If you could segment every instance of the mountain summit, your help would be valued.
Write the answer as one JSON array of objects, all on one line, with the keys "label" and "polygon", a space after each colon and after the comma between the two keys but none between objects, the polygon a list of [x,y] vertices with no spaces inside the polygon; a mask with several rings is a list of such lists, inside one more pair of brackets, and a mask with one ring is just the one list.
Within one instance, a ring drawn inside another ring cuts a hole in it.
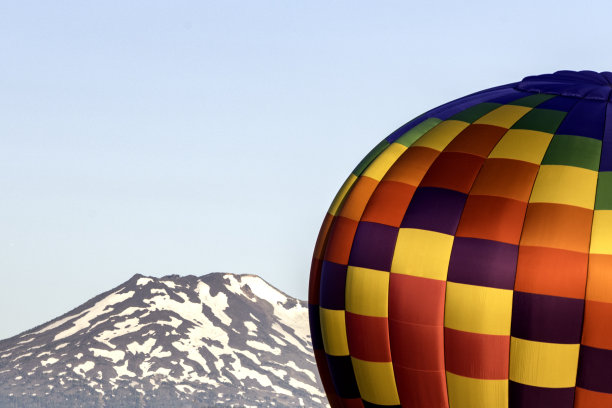
[{"label": "mountain summit", "polygon": [[63,316],[14,337],[0,341],[0,407],[169,407],[250,406],[326,406],[326,401],[312,355],[306,303],[286,295],[257,276],[213,273],[202,277],[174,275],[158,278],[136,275],[123,284],[94,298]]}]

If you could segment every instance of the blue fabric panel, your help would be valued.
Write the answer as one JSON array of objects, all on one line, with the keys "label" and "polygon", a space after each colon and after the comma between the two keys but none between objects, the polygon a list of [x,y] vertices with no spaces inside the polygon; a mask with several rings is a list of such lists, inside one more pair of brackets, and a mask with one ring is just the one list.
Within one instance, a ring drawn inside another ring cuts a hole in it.
[{"label": "blue fabric panel", "polygon": [[600,167],[599,171],[612,171],[612,104],[608,104],[606,108],[606,115],[605,122],[604,137],[602,147],[600,163]]},{"label": "blue fabric panel", "polygon": [[558,134],[572,135],[589,137],[595,139],[602,140],[604,132],[604,123],[606,111],[606,102],[600,101],[581,99],[568,113],[556,132]]},{"label": "blue fabric panel", "polygon": [[557,96],[553,98],[546,101],[539,105],[538,104],[538,108],[545,109],[549,109],[562,111],[567,112],[573,108],[577,103],[580,99],[572,97]]}]

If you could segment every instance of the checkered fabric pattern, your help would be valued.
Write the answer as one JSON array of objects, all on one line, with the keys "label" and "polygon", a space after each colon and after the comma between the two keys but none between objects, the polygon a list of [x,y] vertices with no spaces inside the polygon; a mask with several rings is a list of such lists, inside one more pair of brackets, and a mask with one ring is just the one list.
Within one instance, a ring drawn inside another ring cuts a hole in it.
[{"label": "checkered fabric pattern", "polygon": [[375,147],[357,166],[340,190],[325,217],[316,244],[311,269],[309,305],[313,346],[322,381],[332,407],[523,408],[602,408],[612,406],[612,103],[612,73],[559,71],[473,94],[432,110],[401,127]]}]

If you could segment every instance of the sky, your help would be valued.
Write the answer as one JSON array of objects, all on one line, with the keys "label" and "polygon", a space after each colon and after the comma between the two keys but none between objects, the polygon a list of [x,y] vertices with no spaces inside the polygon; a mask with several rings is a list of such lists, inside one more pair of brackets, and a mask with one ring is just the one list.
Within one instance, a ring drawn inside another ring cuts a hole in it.
[{"label": "sky", "polygon": [[360,159],[383,138],[410,119],[445,102],[482,89],[521,80],[524,76],[566,69],[612,70],[612,55],[609,51],[610,2],[528,1],[285,1],[0,1],[0,339],[10,337],[60,315],[137,274],[153,276],[218,273],[257,274],[286,293],[306,300],[311,255],[320,224],[336,191]]}]

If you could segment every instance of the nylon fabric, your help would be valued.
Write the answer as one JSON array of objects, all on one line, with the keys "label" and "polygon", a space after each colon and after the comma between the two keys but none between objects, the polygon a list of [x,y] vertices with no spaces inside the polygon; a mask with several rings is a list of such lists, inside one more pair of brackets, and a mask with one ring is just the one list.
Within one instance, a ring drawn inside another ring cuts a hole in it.
[{"label": "nylon fabric", "polygon": [[476,93],[433,109],[403,126],[382,141],[357,165],[334,199],[322,223],[313,256],[309,289],[309,310],[313,350],[331,407],[526,408],[602,408],[612,406],[612,256],[612,138],[611,74],[563,71]]}]

